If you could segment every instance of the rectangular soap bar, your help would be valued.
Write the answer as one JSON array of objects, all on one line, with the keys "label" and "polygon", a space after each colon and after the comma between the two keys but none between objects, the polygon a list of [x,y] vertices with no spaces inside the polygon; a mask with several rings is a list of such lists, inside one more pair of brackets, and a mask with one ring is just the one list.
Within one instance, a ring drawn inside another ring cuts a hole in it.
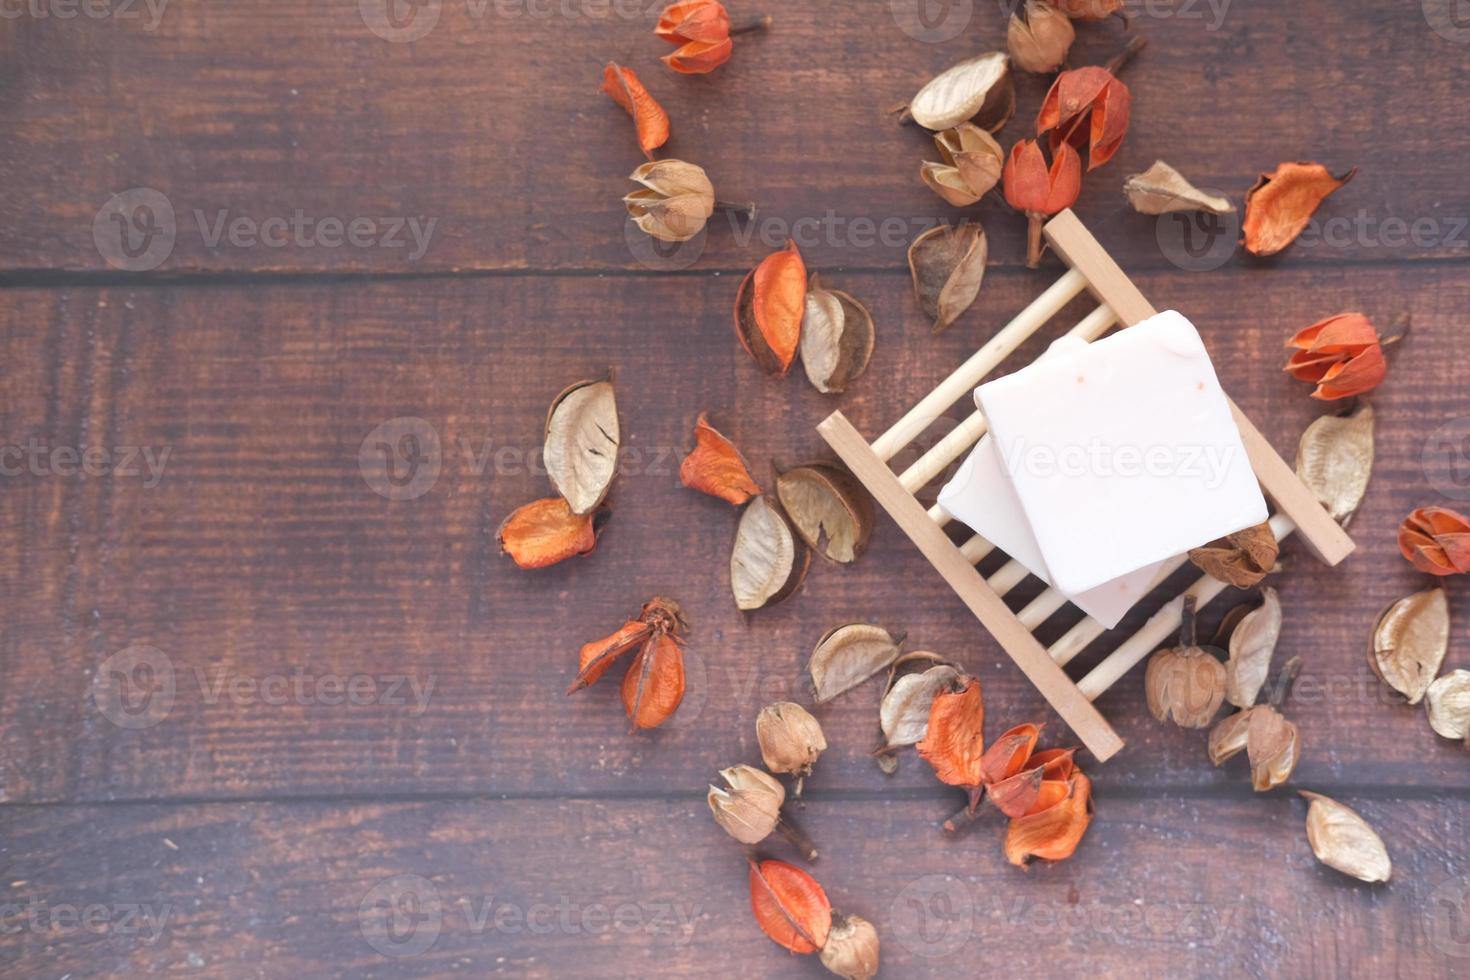
[{"label": "rectangular soap bar", "polygon": [[[1053,582],[1037,542],[992,438],[987,435],[981,439],[953,477],[940,491],[937,502],[951,516],[962,522],[1050,586]],[[1066,598],[1108,629],[1113,628],[1129,610],[1150,591],[1163,563],[1152,564],[1095,588]]]},{"label": "rectangular soap bar", "polygon": [[1088,345],[1055,351],[1019,371],[981,386],[975,393],[1054,585],[1067,595],[1078,595],[1222,536],[1266,520],[1267,507],[1205,347],[1193,325],[1178,312],[1168,311]]}]

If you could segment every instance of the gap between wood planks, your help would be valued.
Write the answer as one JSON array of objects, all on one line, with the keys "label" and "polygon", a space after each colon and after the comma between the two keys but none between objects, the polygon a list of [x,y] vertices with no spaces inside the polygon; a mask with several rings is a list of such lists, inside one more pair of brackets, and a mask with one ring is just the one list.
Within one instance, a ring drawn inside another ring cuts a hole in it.
[{"label": "gap between wood planks", "polygon": [[[12,269],[0,271],[0,290],[11,289],[114,287],[140,288],[149,287],[269,285],[396,282],[506,278],[594,278],[639,280],[647,278],[697,278],[709,276],[744,276],[749,266],[667,270],[634,269],[621,267],[540,269],[518,268],[449,269],[396,272],[370,271],[306,271],[272,270],[253,271],[183,270],[163,272],[130,272],[110,270]],[[1342,270],[1453,267],[1470,261],[1470,253],[1464,257],[1432,256],[1416,259],[1377,259],[1301,264],[1280,270],[1317,273]],[[835,274],[911,276],[907,266],[865,266],[836,263],[823,268]],[[1020,264],[1003,264],[987,267],[987,275],[1014,275],[1031,279],[1057,269],[1045,266],[1039,273]],[[1167,262],[1129,265],[1129,275],[1167,274],[1182,271]],[[1228,269],[1253,269],[1274,267],[1280,263],[1272,259],[1245,261]]]}]

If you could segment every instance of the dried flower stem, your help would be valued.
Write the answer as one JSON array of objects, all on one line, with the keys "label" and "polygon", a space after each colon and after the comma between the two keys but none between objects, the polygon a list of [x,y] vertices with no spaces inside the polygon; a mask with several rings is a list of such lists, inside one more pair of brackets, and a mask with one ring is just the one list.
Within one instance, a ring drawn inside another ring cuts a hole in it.
[{"label": "dried flower stem", "polygon": [[1281,671],[1267,703],[1273,708],[1280,709],[1288,698],[1292,687],[1300,671],[1301,665],[1301,656],[1295,656],[1286,662]]},{"label": "dried flower stem", "polygon": [[769,15],[751,17],[741,20],[732,22],[728,32],[732,36],[753,31],[764,30],[770,27],[774,19]]},{"label": "dried flower stem", "polygon": [[1411,327],[1412,317],[1410,313],[1406,312],[1401,314],[1393,323],[1390,333],[1379,341],[1381,347],[1386,347],[1400,342],[1408,337]]},{"label": "dried flower stem", "polygon": [[1026,212],[1028,220],[1027,258],[1026,264],[1027,268],[1035,269],[1039,267],[1043,248],[1042,241],[1042,231],[1048,216],[1041,212],[1033,211]]},{"label": "dried flower stem", "polygon": [[716,210],[741,214],[748,220],[754,219],[756,211],[756,205],[752,202],[739,203],[716,200],[713,205]]},{"label": "dried flower stem", "polygon": [[1125,48],[1107,62],[1104,67],[1114,76],[1147,46],[1147,38],[1142,35],[1136,35],[1130,38]]},{"label": "dried flower stem", "polygon": [[812,840],[792,819],[787,811],[783,808],[775,829],[790,843],[795,847],[808,862],[815,862],[818,858],[819,852]]}]

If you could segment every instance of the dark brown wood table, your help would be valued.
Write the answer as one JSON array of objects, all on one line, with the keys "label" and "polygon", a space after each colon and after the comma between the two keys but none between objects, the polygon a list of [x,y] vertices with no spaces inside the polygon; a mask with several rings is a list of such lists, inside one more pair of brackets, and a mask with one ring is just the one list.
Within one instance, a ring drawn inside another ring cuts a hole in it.
[{"label": "dark brown wood table", "polygon": [[[1067,732],[890,521],[855,566],[820,565],[791,602],[742,618],[727,592],[733,510],[678,486],[677,467],[701,409],[764,467],[824,455],[814,425],[835,406],[875,433],[1027,303],[1061,269],[1025,270],[1023,224],[994,194],[972,210],[990,232],[991,264],[979,302],[950,331],[932,337],[910,291],[904,249],[923,227],[960,218],[916,180],[929,140],[886,113],[932,73],[1003,38],[1005,5],[908,1],[765,6],[777,20],[711,76],[680,77],[659,66],[655,3],[197,0],[89,4],[27,0],[0,20],[0,542],[0,972],[7,976],[826,976],[814,957],[792,958],[758,933],[748,908],[743,851],[709,820],[703,792],[719,767],[758,760],[752,718],[768,700],[802,699],[805,656],[828,626],[870,619],[955,658],[982,679],[993,726],[1049,717],[1052,744]],[[1290,332],[1345,308],[1414,324],[1378,394],[1378,463],[1353,531],[1360,551],[1335,570],[1287,547],[1281,652],[1306,664],[1290,708],[1306,751],[1291,785],[1337,796],[1378,825],[1396,864],[1387,886],[1360,885],[1313,861],[1295,792],[1251,793],[1242,761],[1212,769],[1200,735],[1154,724],[1136,672],[1100,700],[1129,745],[1093,775],[1098,816],[1073,860],[1023,871],[1005,864],[996,820],[946,840],[935,826],[958,802],[911,753],[888,778],[872,762],[878,692],[871,685],[822,710],[829,741],[801,817],[824,851],[815,871],[836,904],[879,925],[886,976],[1463,976],[1470,968],[1470,771],[1467,756],[1379,686],[1363,657],[1379,609],[1426,583],[1397,555],[1393,530],[1413,506],[1470,501],[1466,342],[1470,342],[1469,15],[1458,1],[1129,4],[1150,46],[1124,73],[1135,95],[1132,130],[1116,160],[1088,176],[1077,212],[1159,307],[1183,309],[1204,331],[1228,389],[1286,455],[1321,406],[1278,370]],[[867,301],[879,327],[872,369],[842,398],[761,376],[732,338],[728,314],[740,275],[791,234],[822,277]],[[614,369],[627,451],[597,553],[536,573],[499,555],[493,532],[512,508],[549,492],[537,455],[546,404],[565,384]],[[1296,158],[1360,169],[1298,244],[1273,260],[1250,259],[1223,233],[1131,213],[1121,180],[1159,158],[1238,200],[1259,171]],[[706,165],[722,197],[760,205],[753,225],[716,217],[696,248],[657,252],[627,230],[619,199],[640,159],[626,117],[596,90],[607,59],[634,66],[674,119],[668,154]],[[692,618],[686,705],[665,729],[633,737],[610,685],[564,699],[579,644],[609,631],[653,593],[677,597]],[[423,453],[399,486],[361,464],[380,425],[405,418]],[[1119,21],[1084,27],[1073,60],[1099,63],[1122,43]],[[1449,582],[1455,629],[1446,669],[1470,666],[1467,589]],[[1047,82],[1026,76],[1005,145],[1024,134]]]}]

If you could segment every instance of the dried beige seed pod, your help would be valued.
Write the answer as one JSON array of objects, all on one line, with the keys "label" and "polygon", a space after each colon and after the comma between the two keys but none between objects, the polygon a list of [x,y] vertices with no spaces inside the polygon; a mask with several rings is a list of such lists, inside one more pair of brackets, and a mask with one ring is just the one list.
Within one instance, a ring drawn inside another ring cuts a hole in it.
[{"label": "dried beige seed pod", "polygon": [[1430,723],[1436,733],[1446,738],[1466,740],[1470,745],[1470,670],[1456,669],[1439,678],[1428,687],[1425,700]]},{"label": "dried beige seed pod", "polygon": [[779,781],[765,772],[753,766],[742,764],[721,770],[720,774],[730,789],[723,789],[710,785],[707,800],[715,820],[728,834],[742,843],[752,845],[764,840],[776,827],[780,819],[780,811],[785,799],[785,789]]},{"label": "dried beige seed pod", "polygon": [[1251,769],[1253,789],[1258,792],[1265,792],[1288,781],[1300,759],[1300,739],[1298,727],[1286,719],[1272,705],[1259,705],[1252,708],[1247,730],[1246,750]]},{"label": "dried beige seed pod", "polygon": [[1226,664],[1227,683],[1225,696],[1230,703],[1240,707],[1249,707],[1254,704],[1268,676],[1271,661],[1282,627],[1282,609],[1276,590],[1268,586],[1262,588],[1262,604],[1245,615],[1230,634],[1229,645],[1229,658]]},{"label": "dried beige seed pod", "polygon": [[993,132],[1001,128],[1014,111],[1015,95],[1006,54],[1002,52],[987,52],[953,65],[924,85],[907,106],[908,114],[920,125],[934,131],[948,129],[973,118],[978,124]]},{"label": "dried beige seed pod", "polygon": [[1227,680],[1225,665],[1197,643],[1194,596],[1187,596],[1184,602],[1178,646],[1155,651],[1149,662],[1145,676],[1146,699],[1151,712],[1160,722],[1170,719],[1183,728],[1203,728],[1210,724],[1224,699]]},{"label": "dried beige seed pod", "polygon": [[1250,717],[1253,709],[1248,708],[1224,718],[1213,727],[1208,739],[1208,754],[1212,764],[1218,767],[1226,761],[1246,749]]},{"label": "dried beige seed pod", "polygon": [[1012,14],[1007,31],[1008,47],[1012,64],[1024,71],[1039,73],[1053,72],[1062,65],[1075,38],[1075,31],[1067,15],[1045,0],[1027,0],[1020,12]]},{"label": "dried beige seed pod", "polygon": [[1332,799],[1312,792],[1303,791],[1299,794],[1310,802],[1306,823],[1308,841],[1318,860],[1340,872],[1369,883],[1389,881],[1392,870],[1391,861],[1381,838],[1375,830],[1354,811]]},{"label": "dried beige seed pod", "polygon": [[1449,606],[1443,588],[1433,587],[1397,601],[1384,612],[1374,629],[1369,648],[1369,662],[1376,675],[1388,686],[1406,697],[1411,704],[1419,702],[1440,668],[1448,648],[1450,627]]},{"label": "dried beige seed pod", "polygon": [[820,724],[805,708],[793,702],[783,701],[764,706],[756,718],[756,733],[764,763],[770,772],[803,776],[810,775],[813,765],[827,746]]},{"label": "dried beige seed pod", "polygon": [[686,241],[699,233],[713,212],[715,200],[714,190],[704,170],[696,165],[673,159],[665,159],[642,164],[630,175],[630,179],[642,185],[643,189],[631,192],[623,198],[625,206],[639,228],[651,236],[664,241]]},{"label": "dried beige seed pod", "polygon": [[925,161],[921,167],[921,179],[949,204],[960,207],[972,204],[997,185],[1001,178],[1005,162],[1005,153],[999,143],[984,129],[972,123],[963,124],[936,134],[934,138],[942,162]]},{"label": "dried beige seed pod", "polygon": [[1323,416],[1314,421],[1304,432],[1300,440],[1296,458],[1296,471],[1336,520],[1346,526],[1364,497],[1371,474],[1374,458],[1374,413],[1370,404],[1364,403],[1347,416]]},{"label": "dried beige seed pod", "polygon": [[1147,171],[1129,176],[1125,181],[1124,193],[1135,210],[1143,214],[1156,215],[1179,211],[1200,211],[1221,215],[1233,212],[1235,208],[1228,199],[1206,193],[1194,187],[1176,169],[1159,159]]},{"label": "dried beige seed pod", "polygon": [[870,922],[856,915],[844,915],[834,910],[826,942],[820,953],[821,962],[829,971],[848,980],[869,980],[878,973],[880,943],[876,929]]}]

